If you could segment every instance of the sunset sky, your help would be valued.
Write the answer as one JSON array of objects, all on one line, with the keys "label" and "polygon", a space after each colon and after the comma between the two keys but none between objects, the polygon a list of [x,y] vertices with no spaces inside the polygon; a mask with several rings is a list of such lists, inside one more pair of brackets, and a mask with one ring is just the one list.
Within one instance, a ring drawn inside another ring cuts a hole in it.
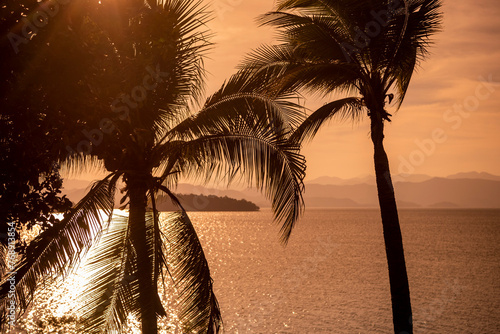
[{"label": "sunset sky", "polygon": [[[430,55],[415,75],[402,108],[394,115],[392,123],[387,125],[385,144],[393,174],[404,173],[427,174],[435,176],[444,176],[459,172],[482,171],[500,175],[500,19],[500,3],[496,0],[458,0],[444,2],[444,31],[437,35]],[[272,42],[273,32],[270,28],[259,28],[255,22],[257,16],[273,9],[273,0],[214,0],[211,5],[215,18],[209,25],[215,35],[212,39],[216,44],[205,64],[209,72],[207,93],[213,93],[231,73],[247,52],[263,43]],[[307,180],[326,175],[344,178],[373,174],[372,151],[368,123],[355,124],[347,123],[341,124],[332,122],[319,133],[313,141],[305,146],[303,151],[308,161]],[[306,100],[306,107],[313,109],[328,101],[316,98]]]}]

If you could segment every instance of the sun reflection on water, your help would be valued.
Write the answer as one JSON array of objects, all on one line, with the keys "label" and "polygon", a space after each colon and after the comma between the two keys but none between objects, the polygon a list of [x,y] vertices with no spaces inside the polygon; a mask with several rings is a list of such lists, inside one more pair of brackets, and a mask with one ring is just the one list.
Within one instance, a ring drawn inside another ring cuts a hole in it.
[{"label": "sun reflection on water", "polygon": [[[84,291],[87,283],[92,277],[93,273],[86,269],[85,263],[96,250],[96,243],[80,261],[80,266],[67,275],[67,277],[52,278],[46,282],[35,296],[32,304],[22,318],[18,320],[16,328],[11,329],[11,333],[42,334],[51,333],[78,334],[83,332],[78,315],[78,310],[83,302],[80,297]],[[163,302],[168,316],[158,320],[159,334],[181,334],[181,328],[178,315],[175,289],[166,271],[163,279],[159,284],[159,294]],[[140,334],[140,323],[136,317],[129,315],[124,333],[129,334]],[[114,215],[125,215],[127,211],[119,210],[114,210]],[[34,238],[39,231],[34,231],[30,235],[26,235],[28,239]],[[108,216],[103,213],[101,217],[103,222],[107,222]],[[161,282],[165,282],[165,288],[162,286]],[[56,215],[59,219],[63,215]]]}]

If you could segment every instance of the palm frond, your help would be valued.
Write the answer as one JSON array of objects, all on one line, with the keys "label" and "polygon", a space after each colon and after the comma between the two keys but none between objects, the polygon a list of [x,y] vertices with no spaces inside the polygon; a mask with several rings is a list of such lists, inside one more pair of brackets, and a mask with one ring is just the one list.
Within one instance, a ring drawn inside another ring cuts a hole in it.
[{"label": "palm frond", "polygon": [[[199,0],[195,1],[181,0],[165,0],[162,6],[162,15],[168,20],[175,22],[175,24],[172,28],[176,33],[175,40],[170,42],[175,43],[175,57],[171,59],[164,59],[174,63],[164,65],[170,67],[168,82],[169,84],[164,91],[158,92],[158,96],[168,104],[160,106],[160,111],[164,111],[171,112],[178,109],[179,106],[185,106],[192,102],[200,100],[204,92],[204,86],[205,72],[203,64],[203,57],[205,53],[212,45],[208,40],[211,35],[206,27],[206,23],[211,19],[212,15],[203,1]],[[156,26],[152,29],[157,31]]]},{"label": "palm frond", "polygon": [[[163,268],[167,268],[167,262],[164,251],[164,246],[163,241],[161,237],[162,233],[160,229],[160,224],[159,217],[160,213],[158,212],[156,203],[157,203],[156,197],[157,193],[154,191],[150,191],[150,196],[152,208],[152,212],[148,212],[147,214],[152,216],[152,221],[153,223],[151,227],[152,235],[153,254],[155,254],[153,266],[154,268],[154,275],[153,282],[158,282],[161,274],[164,282],[163,272]],[[175,200],[179,200],[174,196]],[[146,220],[149,221],[149,219]]]},{"label": "palm frond", "polygon": [[292,142],[293,141],[301,142],[305,140],[311,140],[320,128],[322,126],[335,116],[342,120],[351,119],[355,121],[359,120],[363,116],[362,111],[363,105],[360,98],[350,97],[352,98],[346,98],[325,104],[310,115],[295,131],[291,137]]},{"label": "palm frond", "polygon": [[[155,253],[154,260],[155,273],[138,273],[137,268],[138,259],[130,238],[130,224],[128,215],[114,215],[113,220],[86,266],[87,273],[93,277],[88,281],[85,292],[82,296],[83,306],[79,311],[81,315],[81,324],[87,333],[119,332],[126,322],[128,315],[140,317],[139,296],[141,292],[139,281],[139,275],[153,275],[155,283],[166,264],[163,241],[160,236],[158,214],[153,212],[146,212],[146,223],[147,247],[151,255]],[[166,313],[158,296],[150,296],[153,300],[158,315],[165,317]]]},{"label": "palm frond", "polygon": [[167,257],[169,268],[179,295],[180,318],[184,333],[218,333],[222,325],[222,321],[218,303],[213,290],[213,283],[207,261],[195,230],[185,211],[172,213],[166,220],[164,225],[165,237],[168,242],[168,253]]},{"label": "palm frond", "polygon": [[[260,19],[260,23],[277,27],[285,43],[278,48],[293,50],[295,60],[306,60],[309,64],[303,64],[303,68],[311,67],[315,64],[325,64],[333,60],[350,63],[356,68],[358,80],[369,82],[369,73],[375,71],[382,72],[383,80],[387,91],[394,82],[399,93],[396,100],[400,105],[406,93],[414,69],[427,53],[427,49],[431,42],[430,37],[441,28],[441,0],[407,0],[397,3],[386,1],[375,2],[364,0],[354,2],[345,0],[322,0],[318,1],[302,0],[284,0],[277,3],[277,11],[265,14]],[[279,63],[285,61],[289,64],[294,64],[286,58],[277,59],[269,57],[269,48],[265,49],[261,48],[257,53],[261,53],[262,67],[272,64],[279,64],[281,74],[279,82],[287,82],[304,81],[313,90],[327,92],[335,89],[346,90],[345,83],[334,79],[331,86],[317,84],[323,77],[339,78],[338,74],[326,73],[322,74],[310,72],[312,74],[298,72],[295,68],[289,68]],[[365,30],[369,26],[377,25],[375,34],[370,34]],[[305,86],[298,83],[294,88],[299,89]],[[353,84],[352,88],[360,88],[362,84]],[[306,82],[315,77],[316,82]]]},{"label": "palm frond", "polygon": [[272,123],[275,128],[279,131],[284,129],[289,130],[298,125],[303,119],[302,106],[289,100],[293,95],[286,92],[273,93],[268,91],[262,80],[270,81],[270,72],[266,78],[258,77],[243,69],[229,79],[216,93],[209,97],[201,110],[191,117],[184,120],[170,130],[164,139],[170,140],[183,139],[192,139],[206,134],[215,133],[228,130],[235,118],[251,119],[255,122],[266,124]]},{"label": "palm frond", "polygon": [[362,0],[354,2],[349,0],[276,0],[276,7],[278,11],[287,10],[298,10],[309,14],[318,13],[341,17],[347,17],[356,12],[361,7],[367,3],[374,5],[373,1],[367,0]]},{"label": "palm frond", "polygon": [[107,171],[104,165],[104,161],[93,155],[82,153],[69,153],[68,151],[68,156],[63,160],[59,162],[61,172],[71,177],[73,176],[80,175],[83,173],[92,174],[105,174]]},{"label": "palm frond", "polygon": [[129,240],[128,216],[115,214],[109,227],[101,239],[98,245],[85,265],[86,273],[91,276],[87,281],[84,292],[81,296],[82,306],[78,311],[81,315],[81,324],[87,333],[119,332],[126,321],[128,314],[134,307],[138,293],[137,284],[133,285],[134,281],[129,263],[134,256]]},{"label": "palm frond", "polygon": [[[260,79],[264,86],[270,87],[271,90],[289,92],[295,92],[301,89],[305,89],[308,91],[322,91],[327,94],[334,90],[345,92],[352,92],[358,87],[358,81],[362,75],[357,66],[353,63],[332,61],[332,58],[324,59],[313,54],[305,48],[292,48],[288,46],[279,45],[277,46],[263,46],[255,50],[249,55],[240,66],[251,72]],[[266,72],[266,77],[261,74]],[[312,46],[311,49],[317,49]]]},{"label": "palm frond", "polygon": [[[385,72],[385,78],[394,78],[399,93],[397,97],[398,107],[400,106],[406,94],[411,78],[416,66],[427,56],[429,47],[432,43],[431,36],[440,31],[442,23],[442,1],[438,0],[407,0],[409,9],[409,15],[406,19],[406,23],[404,33],[396,51],[387,56],[387,62]],[[395,30],[401,29],[403,18],[399,18],[399,21],[396,20],[392,25],[396,26]]]},{"label": "palm frond", "polygon": [[0,243],[0,277],[3,277],[5,274],[7,270],[7,265],[6,261],[7,255],[7,246],[2,243]]},{"label": "palm frond", "polygon": [[351,31],[356,27],[365,27],[361,24],[365,18],[363,16],[363,10],[367,8],[375,9],[376,5],[381,4],[370,0],[360,0],[356,1],[344,0],[278,0],[276,9],[280,12],[285,11],[297,12],[309,16],[329,17],[340,24],[341,29],[346,32]]},{"label": "palm frond", "polygon": [[[278,27],[280,39],[287,45],[291,46],[294,50],[298,49],[303,52],[307,52],[310,59],[325,62],[345,62],[349,60],[346,56],[349,50],[346,49],[346,45],[355,45],[355,34],[352,34],[350,30],[345,29],[343,23],[328,16],[316,15],[300,15],[284,12],[270,12],[259,17],[259,22],[263,25],[269,25]],[[314,46],[321,46],[320,48]]]},{"label": "palm frond", "polygon": [[111,37],[109,43],[116,47],[117,67],[113,73],[114,87],[118,89],[117,97],[138,87],[142,88],[143,99],[128,109],[129,124],[117,124],[125,136],[136,128],[146,129],[158,140],[163,135],[164,129],[178,114],[187,115],[189,104],[200,100],[204,93],[205,72],[203,58],[212,45],[209,41],[210,34],[206,24],[213,16],[201,0],[192,1],[184,0],[166,0],[147,5],[142,1],[126,2],[121,6],[113,5],[114,1],[103,1],[103,14],[100,22],[105,33]]},{"label": "palm frond", "polygon": [[157,212],[149,212],[147,208],[147,197],[151,192],[155,193],[156,189],[152,188],[151,177],[144,178],[144,173],[138,176],[128,174],[126,178],[127,185],[129,189],[130,206],[129,207],[129,226],[130,230],[129,237],[134,256],[131,262],[134,268],[133,274],[137,281],[139,292],[137,302],[140,308],[139,319],[143,325],[157,320],[153,319],[166,314],[158,295],[158,287],[156,279],[163,263],[157,261],[162,259],[161,253],[162,248],[158,238],[159,230],[155,229],[157,216]]},{"label": "palm frond", "polygon": [[111,214],[114,204],[114,188],[109,186],[109,179],[114,173],[103,180],[95,183],[89,192],[72,210],[62,221],[44,231],[31,242],[26,251],[18,261],[12,274],[3,277],[0,287],[1,309],[0,313],[5,314],[7,305],[7,296],[10,284],[8,280],[14,278],[16,283],[15,287],[17,304],[21,313],[25,310],[31,301],[36,290],[42,283],[47,281],[54,276],[64,275],[80,261],[83,255],[91,246],[94,240],[98,237],[103,225],[103,216]]},{"label": "palm frond", "polygon": [[307,12],[316,13],[329,14],[331,15],[335,13],[335,9],[333,6],[332,1],[318,0],[278,0],[276,4],[276,8],[278,11],[287,10],[299,9],[303,10]]},{"label": "palm frond", "polygon": [[166,256],[164,250],[164,244],[161,238],[161,234],[159,216],[159,212],[155,210],[151,211],[147,211],[145,216],[146,230],[146,241],[148,248],[148,253],[152,255],[153,272],[151,273],[151,278],[153,282],[155,294],[151,297],[155,305],[155,311],[157,315],[163,317],[167,315],[158,294],[158,279],[161,273],[163,275],[163,268],[166,268],[167,264]]},{"label": "palm frond", "polygon": [[302,193],[303,189],[303,180],[305,173],[305,160],[299,152],[299,146],[289,140],[288,133],[277,133],[272,126],[250,127],[241,122],[240,129],[236,131],[206,136],[190,141],[171,142],[164,146],[166,170],[177,167],[187,176],[201,179],[206,182],[210,180],[225,180],[230,181],[237,175],[244,177],[247,184],[257,186],[271,200],[275,219],[282,224],[281,233],[282,242],[286,243],[296,222],[299,217],[303,207]]},{"label": "palm frond", "polygon": [[[161,189],[164,193],[165,192],[172,202],[174,204],[180,209],[184,211],[186,211],[185,210],[179,200],[176,195],[172,193],[168,187],[161,185],[159,187],[160,191]],[[156,211],[155,207],[154,209],[153,207],[153,211]],[[154,204],[154,201],[153,202]]]}]

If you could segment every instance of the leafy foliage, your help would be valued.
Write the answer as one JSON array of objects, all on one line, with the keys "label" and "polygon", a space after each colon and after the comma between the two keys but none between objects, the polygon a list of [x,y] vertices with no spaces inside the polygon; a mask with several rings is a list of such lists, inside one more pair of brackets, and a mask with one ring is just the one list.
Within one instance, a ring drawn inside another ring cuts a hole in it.
[{"label": "leafy foliage", "polygon": [[30,30],[25,23],[28,19],[25,14],[40,5],[37,1],[26,0],[22,1],[4,1],[0,7],[0,47],[3,51],[0,55],[0,228],[0,248],[7,247],[7,223],[13,223],[16,227],[16,252],[24,252],[26,246],[19,236],[23,228],[31,229],[35,224],[47,228],[59,222],[51,213],[57,212],[67,212],[72,204],[66,197],[61,195],[62,181],[59,174],[59,165],[55,162],[62,157],[59,147],[63,137],[61,123],[56,114],[47,113],[49,106],[46,102],[45,93],[40,90],[39,83],[44,80],[32,73],[33,57],[44,38],[43,36],[31,41],[24,37]]}]

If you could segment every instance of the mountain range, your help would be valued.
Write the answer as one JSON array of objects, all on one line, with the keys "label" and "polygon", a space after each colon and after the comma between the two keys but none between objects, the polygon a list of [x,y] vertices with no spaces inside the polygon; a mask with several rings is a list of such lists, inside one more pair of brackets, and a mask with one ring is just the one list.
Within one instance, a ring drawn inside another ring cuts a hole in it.
[{"label": "mountain range", "polygon": [[[487,173],[469,172],[456,174],[445,177],[434,177],[422,174],[402,175],[393,175],[393,179],[398,205],[401,208],[500,208],[500,176]],[[325,176],[306,182],[304,197],[306,207],[341,208],[361,208],[378,207],[377,193],[374,176],[370,176],[348,179]],[[254,189],[245,189],[241,190],[198,186],[185,183],[180,183],[174,193],[212,195],[250,201],[261,207],[270,207],[270,203],[261,193]],[[85,193],[90,181],[64,180],[65,192],[72,201],[78,201]]]},{"label": "mountain range", "polygon": [[[317,184],[340,185],[350,185],[366,183],[375,185],[376,183],[375,176],[371,175],[348,179],[344,179],[336,177],[324,176],[309,181],[306,183]],[[495,175],[483,172],[469,172],[465,173],[459,173],[444,177],[447,179],[480,179],[485,180],[500,181],[500,176]],[[393,182],[422,182],[430,180],[438,177],[435,177],[423,174],[398,174],[392,176]]]}]

